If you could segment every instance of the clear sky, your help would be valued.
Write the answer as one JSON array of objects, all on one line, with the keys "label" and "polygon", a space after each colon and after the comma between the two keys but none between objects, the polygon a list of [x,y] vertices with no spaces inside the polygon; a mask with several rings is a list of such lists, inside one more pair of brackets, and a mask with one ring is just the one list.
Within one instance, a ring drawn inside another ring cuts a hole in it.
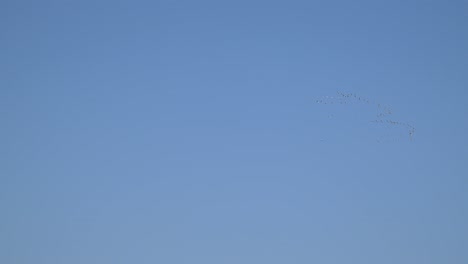
[{"label": "clear sky", "polygon": [[[153,263],[179,264],[282,263],[361,264],[468,263],[468,5],[467,1],[57,1],[25,1],[0,0],[0,263],[34,264]],[[407,123],[416,128],[412,140],[402,126],[374,123],[379,112],[378,103],[390,107],[393,121]],[[336,93],[355,94],[372,102],[361,103]],[[316,103],[332,95],[334,104]]]}]

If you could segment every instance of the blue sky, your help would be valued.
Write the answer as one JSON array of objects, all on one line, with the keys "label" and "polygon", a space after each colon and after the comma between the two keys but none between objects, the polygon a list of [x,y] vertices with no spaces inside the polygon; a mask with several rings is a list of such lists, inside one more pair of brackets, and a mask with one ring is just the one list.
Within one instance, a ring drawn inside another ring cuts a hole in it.
[{"label": "blue sky", "polygon": [[[466,104],[468,79],[468,4],[464,1],[30,1],[4,1],[0,1],[0,121],[0,263],[8,263],[306,263],[468,263],[468,229],[468,108]],[[404,128],[372,123],[379,111],[373,104],[318,104],[315,100],[329,96],[338,97],[337,91],[356,94],[392,108],[392,119],[415,126],[413,141]]]}]

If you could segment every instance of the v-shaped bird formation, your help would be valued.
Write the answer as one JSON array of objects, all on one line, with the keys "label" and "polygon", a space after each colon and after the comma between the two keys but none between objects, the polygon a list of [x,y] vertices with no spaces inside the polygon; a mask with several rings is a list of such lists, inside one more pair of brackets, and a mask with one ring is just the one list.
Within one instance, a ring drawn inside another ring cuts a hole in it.
[{"label": "v-shaped bird formation", "polygon": [[[375,101],[365,97],[358,95],[354,93],[345,93],[338,91],[335,96],[323,96],[319,98],[315,99],[315,103],[320,104],[332,106],[335,105],[344,105],[342,106],[351,105],[364,104],[369,106],[375,111],[374,115],[375,119],[368,121],[374,124],[383,125],[401,128],[404,130],[406,135],[409,140],[413,140],[415,132],[415,127],[408,123],[399,121],[392,119],[394,111],[388,106]],[[378,139],[377,141],[382,141],[382,139]],[[327,115],[330,117],[331,115]]]}]

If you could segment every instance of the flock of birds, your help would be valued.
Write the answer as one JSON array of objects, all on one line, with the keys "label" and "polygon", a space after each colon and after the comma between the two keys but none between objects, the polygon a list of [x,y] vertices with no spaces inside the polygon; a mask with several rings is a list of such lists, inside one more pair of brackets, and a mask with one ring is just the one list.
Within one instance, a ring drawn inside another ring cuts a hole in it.
[{"label": "flock of birds", "polygon": [[358,95],[354,93],[349,93],[337,92],[337,96],[324,96],[315,100],[316,103],[321,104],[331,104],[329,105],[338,104],[343,105],[360,103],[358,104],[366,104],[374,106],[378,109],[377,110],[376,119],[369,122],[380,124],[385,124],[393,126],[397,126],[405,129],[405,130],[408,135],[410,140],[412,140],[415,132],[415,128],[411,124],[397,121],[390,119],[393,113],[393,111],[387,106],[364,97]]}]

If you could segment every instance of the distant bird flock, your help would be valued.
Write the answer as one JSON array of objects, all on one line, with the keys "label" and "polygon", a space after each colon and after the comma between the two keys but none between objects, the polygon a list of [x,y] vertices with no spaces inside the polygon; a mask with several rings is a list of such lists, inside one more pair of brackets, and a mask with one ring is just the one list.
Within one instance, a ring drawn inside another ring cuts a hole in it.
[{"label": "distant bird flock", "polygon": [[[377,112],[375,116],[377,118],[369,122],[379,124],[385,124],[397,127],[404,128],[410,140],[413,140],[415,129],[411,124],[390,119],[392,117],[393,111],[387,106],[382,104],[358,95],[354,93],[344,93],[338,91],[336,96],[323,96],[315,100],[316,104],[333,105],[343,105],[358,104],[365,104],[376,107]],[[330,117],[333,115],[327,115]]]}]

